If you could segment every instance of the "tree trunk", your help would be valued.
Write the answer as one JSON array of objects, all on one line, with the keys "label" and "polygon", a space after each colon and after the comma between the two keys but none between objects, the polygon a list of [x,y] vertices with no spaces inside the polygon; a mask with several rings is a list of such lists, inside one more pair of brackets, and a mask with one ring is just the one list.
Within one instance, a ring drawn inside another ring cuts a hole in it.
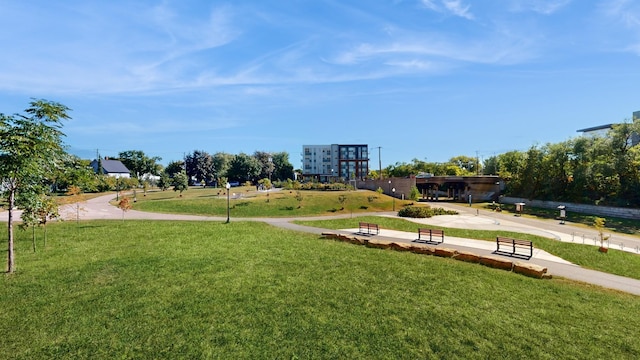
[{"label": "tree trunk", "polygon": [[15,270],[14,239],[13,232],[13,210],[15,202],[15,190],[11,188],[9,195],[8,225],[8,252],[7,273],[13,273]]}]

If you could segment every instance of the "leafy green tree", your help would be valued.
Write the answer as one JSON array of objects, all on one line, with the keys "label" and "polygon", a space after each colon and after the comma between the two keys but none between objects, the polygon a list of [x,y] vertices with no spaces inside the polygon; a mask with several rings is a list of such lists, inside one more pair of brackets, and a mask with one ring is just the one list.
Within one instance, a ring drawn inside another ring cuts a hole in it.
[{"label": "leafy green tree", "polygon": [[192,154],[187,155],[185,158],[186,173],[189,179],[193,179],[199,183],[203,182],[209,183],[214,181],[216,173],[212,156],[204,151],[195,150]]},{"label": "leafy green tree", "polygon": [[61,131],[62,121],[70,118],[68,114],[69,108],[59,103],[43,100],[33,100],[23,114],[6,115],[0,113],[0,172],[2,179],[3,194],[7,197],[8,209],[8,249],[7,272],[12,274],[15,270],[15,263],[13,221],[14,211],[16,204],[16,197],[26,197],[35,194],[45,194],[47,190],[47,184],[53,183],[51,178],[65,153],[62,139],[64,135]]},{"label": "leafy green tree", "polygon": [[162,166],[157,163],[163,159],[160,157],[148,157],[143,151],[137,150],[127,150],[129,151],[120,152],[118,157],[121,162],[129,169],[132,176],[138,179],[145,174],[149,174],[158,175]]},{"label": "leafy green tree", "polygon": [[171,178],[172,178],[178,173],[182,171],[184,171],[184,165],[185,167],[184,161],[171,161],[164,170],[165,173]]},{"label": "leafy green tree", "polygon": [[294,179],[295,177],[293,167],[289,160],[289,154],[286,152],[277,152],[272,154],[272,158],[274,169],[274,171],[272,175],[272,179],[283,181],[289,179]]},{"label": "leafy green tree", "polygon": [[215,178],[220,186],[224,186],[227,182],[220,179],[224,178],[228,178],[227,174],[230,164],[234,157],[233,155],[221,152],[219,152],[213,155],[213,166],[215,170]]},{"label": "leafy green tree", "polygon": [[526,198],[533,199],[537,198],[541,190],[544,175],[541,172],[542,167],[543,153],[536,146],[532,146],[526,154],[524,161],[524,167],[522,170],[521,182]]},{"label": "leafy green tree", "polygon": [[259,178],[264,178],[271,179],[273,175],[275,168],[273,160],[271,153],[260,151],[254,151],[253,157],[257,160],[260,165],[260,172],[258,175]]},{"label": "leafy green tree", "polygon": [[483,175],[495,175],[499,173],[499,164],[498,157],[496,156],[491,156],[484,160],[483,169]]},{"label": "leafy green tree", "polygon": [[171,184],[171,179],[167,173],[166,172],[162,172],[159,176],[159,180],[158,181],[157,186],[163,191],[167,190],[170,186]]},{"label": "leafy green tree", "polygon": [[454,165],[462,170],[462,175],[468,176],[473,175],[480,173],[479,168],[478,169],[479,164],[477,158],[462,155],[451,158],[448,163]]},{"label": "leafy green tree", "polygon": [[227,175],[229,179],[238,181],[242,183],[249,181],[251,182],[258,177],[261,171],[261,165],[255,157],[243,153],[239,153],[241,154],[236,155],[230,163],[228,168]]},{"label": "leafy green tree", "polygon": [[179,191],[180,195],[180,197],[182,196],[182,192],[188,189],[188,178],[185,172],[183,171],[182,171],[175,174],[172,180],[173,190],[175,191]]},{"label": "leafy green tree", "polygon": [[74,155],[66,154],[62,162],[62,166],[56,169],[54,174],[55,176],[54,188],[57,190],[66,190],[75,185],[81,188],[85,192],[92,192],[99,191],[99,183],[98,176],[90,165],[90,161],[81,159]]}]

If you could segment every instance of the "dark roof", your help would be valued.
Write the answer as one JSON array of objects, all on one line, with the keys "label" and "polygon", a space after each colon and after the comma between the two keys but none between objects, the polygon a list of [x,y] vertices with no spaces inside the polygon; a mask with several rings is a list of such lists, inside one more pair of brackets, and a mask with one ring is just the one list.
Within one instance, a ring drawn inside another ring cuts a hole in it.
[{"label": "dark roof", "polygon": [[577,130],[577,132],[589,132],[601,130],[610,129],[612,128],[614,124],[605,124],[607,125],[602,125],[588,128]]},{"label": "dark roof", "polygon": [[[110,160],[102,159],[101,162],[102,167],[105,174],[114,173],[130,173],[130,172],[122,162],[118,160]],[[92,161],[92,166],[96,166],[97,168],[97,160]]]}]

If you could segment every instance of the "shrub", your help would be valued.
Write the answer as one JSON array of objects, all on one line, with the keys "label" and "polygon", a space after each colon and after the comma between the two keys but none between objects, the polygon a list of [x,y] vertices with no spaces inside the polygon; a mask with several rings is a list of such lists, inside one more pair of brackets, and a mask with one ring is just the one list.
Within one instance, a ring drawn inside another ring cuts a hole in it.
[{"label": "shrub", "polygon": [[414,201],[418,201],[420,193],[420,192],[416,186],[412,186],[410,191],[409,198],[409,199]]},{"label": "shrub", "polygon": [[422,206],[407,206],[398,211],[398,216],[402,217],[421,218],[429,218],[433,216],[440,215],[455,215],[459,213],[455,211],[446,210],[441,208],[434,208]]}]

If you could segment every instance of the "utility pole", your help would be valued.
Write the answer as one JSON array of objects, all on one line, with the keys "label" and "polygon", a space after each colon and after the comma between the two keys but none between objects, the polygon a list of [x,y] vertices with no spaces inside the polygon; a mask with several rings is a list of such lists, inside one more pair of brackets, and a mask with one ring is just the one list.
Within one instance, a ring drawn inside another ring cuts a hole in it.
[{"label": "utility pole", "polygon": [[382,175],[381,158],[381,148],[379,145],[378,147],[374,147],[378,149],[379,161],[379,178],[382,179]]}]

